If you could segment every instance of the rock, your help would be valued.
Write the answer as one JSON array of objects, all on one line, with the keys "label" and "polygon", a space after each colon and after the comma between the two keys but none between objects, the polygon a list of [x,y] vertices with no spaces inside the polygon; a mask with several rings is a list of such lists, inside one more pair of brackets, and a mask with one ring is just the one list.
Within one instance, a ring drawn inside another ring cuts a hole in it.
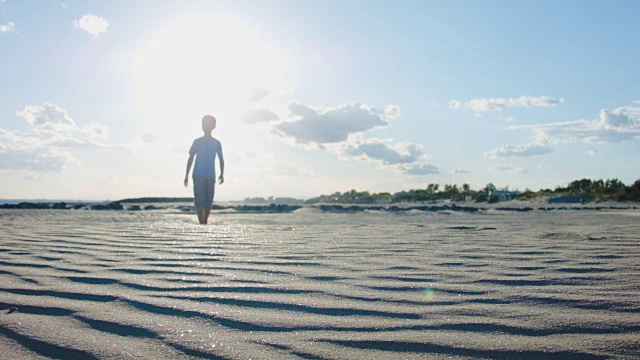
[{"label": "rock", "polygon": [[[276,204],[271,204],[269,205],[243,205],[232,207],[238,212],[264,213],[284,213],[291,212],[302,207],[296,205]],[[321,205],[320,207],[322,211],[335,211],[333,210],[326,210],[325,205]],[[223,207],[219,206],[215,209],[228,209],[228,207]]]},{"label": "rock", "polygon": [[336,209],[337,208],[333,205],[320,205],[319,204],[318,209],[324,212],[335,211]]},{"label": "rock", "polygon": [[438,211],[443,211],[452,209],[447,205],[443,205],[445,206],[432,206],[428,209],[433,212]]},{"label": "rock", "polygon": [[22,209],[48,209],[50,208],[49,204],[39,203],[35,203],[21,202],[23,203],[19,203],[17,208]]},{"label": "rock", "polygon": [[133,206],[129,206],[127,210],[132,211],[140,211],[141,209],[141,207],[137,205],[131,205]]},{"label": "rock", "polygon": [[452,211],[467,212],[475,212],[479,211],[479,208],[473,207],[469,207],[459,206],[455,204],[452,204],[451,209]]},{"label": "rock", "polygon": [[65,202],[62,202],[58,203],[54,203],[51,208],[54,209],[62,209],[66,210],[70,209]]},{"label": "rock", "polygon": [[276,206],[276,211],[282,213],[288,213],[296,210],[301,208],[301,206],[293,205],[281,204]]},{"label": "rock", "polygon": [[123,210],[124,208],[120,203],[116,202],[113,202],[108,204],[104,205],[103,204],[93,205],[89,208],[92,210],[99,210],[97,211],[104,210]]},{"label": "rock", "polygon": [[516,208],[503,207],[499,208],[496,208],[496,210],[503,211],[507,211],[524,212],[528,212],[534,210],[533,208],[528,207],[520,208]]},{"label": "rock", "polygon": [[109,209],[114,210],[124,210],[124,208],[120,203],[116,202],[111,202],[113,203],[108,204]]}]

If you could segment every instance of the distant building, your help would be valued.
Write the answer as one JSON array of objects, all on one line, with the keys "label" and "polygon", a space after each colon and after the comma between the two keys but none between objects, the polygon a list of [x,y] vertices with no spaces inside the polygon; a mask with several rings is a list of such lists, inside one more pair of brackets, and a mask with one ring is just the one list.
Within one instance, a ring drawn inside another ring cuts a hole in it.
[{"label": "distant building", "polygon": [[510,191],[505,189],[503,190],[495,190],[491,192],[490,196],[494,196],[498,197],[499,201],[510,201],[515,197],[521,193],[518,191]]}]

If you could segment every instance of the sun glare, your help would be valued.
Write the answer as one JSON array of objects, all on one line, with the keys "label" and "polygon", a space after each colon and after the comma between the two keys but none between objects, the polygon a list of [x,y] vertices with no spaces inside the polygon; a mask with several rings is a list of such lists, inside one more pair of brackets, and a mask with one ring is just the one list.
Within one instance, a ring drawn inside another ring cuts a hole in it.
[{"label": "sun glare", "polygon": [[251,94],[257,92],[273,94],[284,88],[284,59],[264,42],[259,33],[239,19],[222,14],[200,13],[182,16],[165,28],[156,39],[138,54],[135,67],[138,115],[143,129],[153,131],[161,136],[184,134],[185,119],[197,119],[204,114],[213,113],[232,122],[237,122],[241,114],[251,106],[248,102]]}]

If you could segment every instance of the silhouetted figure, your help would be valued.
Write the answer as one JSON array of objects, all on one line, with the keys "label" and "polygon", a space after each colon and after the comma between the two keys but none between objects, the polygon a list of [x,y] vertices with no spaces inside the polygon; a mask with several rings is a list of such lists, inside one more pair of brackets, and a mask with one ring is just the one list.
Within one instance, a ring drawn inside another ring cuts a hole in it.
[{"label": "silhouetted figure", "polygon": [[190,156],[188,160],[184,182],[184,186],[188,188],[188,178],[195,156],[195,163],[193,175],[194,199],[197,213],[200,224],[207,224],[208,218],[212,207],[215,189],[215,180],[216,176],[215,159],[217,154],[220,165],[220,175],[218,178],[219,185],[224,183],[224,160],[220,141],[212,137],[211,133],[216,126],[216,120],[212,115],[207,115],[202,118],[202,129],[204,133],[202,137],[195,139],[189,151]]}]

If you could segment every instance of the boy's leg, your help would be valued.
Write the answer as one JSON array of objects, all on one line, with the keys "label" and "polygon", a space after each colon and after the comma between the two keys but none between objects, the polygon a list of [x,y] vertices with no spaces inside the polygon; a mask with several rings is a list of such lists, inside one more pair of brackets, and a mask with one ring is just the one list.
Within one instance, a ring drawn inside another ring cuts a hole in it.
[{"label": "boy's leg", "polygon": [[205,205],[204,205],[206,197],[206,179],[200,176],[193,175],[194,202],[195,202],[198,219],[200,224],[206,224],[205,211]]},{"label": "boy's leg", "polygon": [[213,179],[207,179],[206,186],[206,196],[207,206],[204,207],[204,219],[205,225],[208,221],[208,220],[213,202],[214,195],[215,189],[215,178]]},{"label": "boy's leg", "polygon": [[204,210],[204,219],[205,225],[208,221],[208,220],[210,213],[210,209],[205,207]]},{"label": "boy's leg", "polygon": [[205,211],[205,207],[201,205],[197,205],[196,208],[198,219],[200,224],[206,224]]}]

